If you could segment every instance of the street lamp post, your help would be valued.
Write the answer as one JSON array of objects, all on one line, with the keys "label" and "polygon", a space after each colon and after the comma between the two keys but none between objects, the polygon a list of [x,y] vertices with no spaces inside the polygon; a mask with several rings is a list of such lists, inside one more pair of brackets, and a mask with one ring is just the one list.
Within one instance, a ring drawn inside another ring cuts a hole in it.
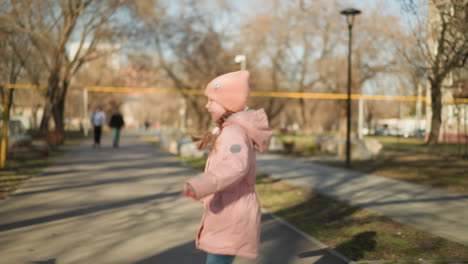
[{"label": "street lamp post", "polygon": [[236,63],[240,63],[240,66],[241,70],[245,70],[246,68],[246,55],[240,54],[242,55],[236,55],[234,60]]},{"label": "street lamp post", "polygon": [[84,136],[88,136],[88,124],[89,120],[88,115],[88,90],[89,89],[85,88],[83,90],[83,119],[82,124],[83,128]]},{"label": "street lamp post", "polygon": [[340,13],[346,17],[347,21],[349,34],[348,47],[348,72],[347,95],[347,120],[346,143],[346,165],[350,167],[350,152],[351,154],[350,145],[350,141],[351,119],[351,68],[352,36],[352,29],[354,22],[354,17],[362,12],[361,11],[353,8],[349,8],[341,11]]}]

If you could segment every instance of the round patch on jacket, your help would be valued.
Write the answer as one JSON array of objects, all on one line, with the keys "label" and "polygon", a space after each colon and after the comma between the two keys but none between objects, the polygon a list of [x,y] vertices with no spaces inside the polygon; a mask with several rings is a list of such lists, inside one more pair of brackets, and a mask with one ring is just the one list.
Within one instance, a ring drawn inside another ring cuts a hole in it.
[{"label": "round patch on jacket", "polygon": [[237,153],[241,151],[241,146],[239,144],[235,144],[230,147],[230,151],[233,153]]}]

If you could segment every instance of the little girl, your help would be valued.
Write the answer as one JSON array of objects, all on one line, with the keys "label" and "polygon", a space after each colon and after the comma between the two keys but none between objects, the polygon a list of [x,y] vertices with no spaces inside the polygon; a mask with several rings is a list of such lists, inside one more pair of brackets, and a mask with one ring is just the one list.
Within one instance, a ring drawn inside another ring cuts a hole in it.
[{"label": "little girl", "polygon": [[217,125],[213,131],[200,141],[198,147],[211,149],[204,172],[187,181],[184,185],[183,195],[187,196],[194,200],[201,200],[204,204],[204,213],[196,239],[196,247],[207,252],[207,264],[231,264],[236,256],[255,259],[258,255],[258,251],[260,240],[260,228],[261,212],[255,189],[256,167],[256,161],[255,146],[260,151],[265,151],[269,145],[271,134],[266,114],[263,109],[255,111],[251,110],[245,110],[249,91],[249,72],[244,70],[225,74],[214,79],[206,87],[205,94],[208,98],[206,108]]}]

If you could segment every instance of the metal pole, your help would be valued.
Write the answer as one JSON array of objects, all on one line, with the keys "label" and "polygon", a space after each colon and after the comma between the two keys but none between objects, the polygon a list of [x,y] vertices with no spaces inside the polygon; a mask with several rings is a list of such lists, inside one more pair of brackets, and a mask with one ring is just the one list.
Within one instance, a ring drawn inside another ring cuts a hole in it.
[{"label": "metal pole", "polygon": [[352,40],[352,26],[350,23],[348,26],[349,31],[348,52],[348,74],[347,95],[347,121],[346,142],[346,166],[350,166],[351,153],[350,144],[351,117],[351,62]]},{"label": "metal pole", "polygon": [[88,136],[88,124],[89,120],[88,115],[88,92],[87,88],[84,88],[83,91],[83,122],[84,136]]},{"label": "metal pole", "polygon": [[432,124],[431,125],[432,117],[432,108],[430,107],[431,103],[431,97],[430,86],[429,82],[426,82],[426,95],[425,110],[426,108],[425,114],[425,118],[426,122],[425,129],[424,142],[427,143],[428,141],[429,136]]},{"label": "metal pole", "polygon": [[240,70],[245,70],[246,68],[246,55],[242,54],[240,54],[235,56],[234,60],[236,63],[240,63]]},{"label": "metal pole", "polygon": [[186,110],[187,106],[186,103],[186,99],[184,98],[183,97],[180,101],[179,118],[180,118],[179,129],[184,132],[186,131]]},{"label": "metal pole", "polygon": [[417,125],[417,129],[420,130],[421,128],[422,109],[422,101],[420,100],[422,96],[422,89],[421,83],[418,83],[417,88],[417,99],[418,99],[416,103],[416,107]]},{"label": "metal pole", "polygon": [[466,129],[468,124],[467,121],[467,106],[468,106],[467,104],[463,104],[463,108],[464,118],[463,122],[464,136],[464,152],[462,156],[464,160],[468,158],[468,135]]},{"label": "metal pole", "polygon": [[364,111],[364,99],[360,98],[359,101],[359,107],[358,112],[359,110],[358,121],[358,135],[359,139],[361,139],[363,138],[363,134],[362,129],[363,131]]},{"label": "metal pole", "polygon": [[6,164],[6,159],[8,140],[9,117],[9,108],[8,110],[9,102],[9,94],[8,90],[4,90],[3,97],[3,119],[2,134],[0,152],[0,168],[5,168]]}]

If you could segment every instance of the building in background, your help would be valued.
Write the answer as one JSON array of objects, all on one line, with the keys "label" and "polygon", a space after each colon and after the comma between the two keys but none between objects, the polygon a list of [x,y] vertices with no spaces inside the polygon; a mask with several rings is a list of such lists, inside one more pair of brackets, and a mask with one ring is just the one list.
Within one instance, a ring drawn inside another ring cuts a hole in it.
[{"label": "building in background", "polygon": [[[468,143],[468,103],[458,102],[455,99],[464,98],[468,98],[468,65],[465,63],[464,67],[456,68],[449,73],[442,83],[442,122],[439,137],[439,142],[461,143],[464,144]],[[427,26],[429,33],[433,30],[439,30],[441,22],[440,16],[438,13],[436,5],[450,5],[453,3],[449,0],[430,0],[428,7],[428,13]],[[431,88],[428,80],[426,87],[427,87],[426,94],[427,99],[426,108],[426,134],[430,132],[432,111],[430,103],[431,101]],[[427,34],[429,51],[435,56],[439,50],[437,40],[430,37],[438,35],[436,34]],[[461,20],[466,19],[467,14],[458,10],[452,5],[447,11],[456,18],[463,16]],[[459,32],[459,34],[451,35],[447,37],[457,38],[467,32]]]},{"label": "building in background", "polygon": [[[101,43],[96,45],[96,51],[100,54],[100,58],[95,60],[104,64],[108,67],[114,70],[120,69],[121,65],[121,45],[117,43]],[[73,42],[67,46],[68,54],[69,58],[73,58],[78,51],[80,46],[80,42]],[[82,50],[81,52],[85,52],[89,47],[91,43],[83,43]]]}]

